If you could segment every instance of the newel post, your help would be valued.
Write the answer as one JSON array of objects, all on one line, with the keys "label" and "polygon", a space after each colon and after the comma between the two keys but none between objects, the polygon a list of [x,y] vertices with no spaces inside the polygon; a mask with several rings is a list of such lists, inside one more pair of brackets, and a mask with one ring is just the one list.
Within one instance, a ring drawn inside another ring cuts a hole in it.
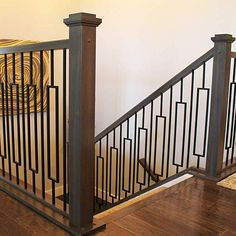
[{"label": "newel post", "polygon": [[85,13],[70,14],[68,18],[63,21],[69,28],[69,216],[71,226],[82,228],[92,226],[93,218],[93,207],[94,185],[94,159],[95,146],[94,142],[95,104],[95,63],[96,41],[96,27],[101,23],[101,19],[96,18],[96,15]]},{"label": "newel post", "polygon": [[225,133],[226,119],[227,106],[230,71],[231,53],[231,44],[236,39],[232,37],[232,35],[225,34],[216,35],[211,39],[214,43],[213,73],[211,96],[210,118],[208,138],[208,148],[207,153],[206,172],[209,177],[216,177],[218,173],[222,170],[223,158]]}]

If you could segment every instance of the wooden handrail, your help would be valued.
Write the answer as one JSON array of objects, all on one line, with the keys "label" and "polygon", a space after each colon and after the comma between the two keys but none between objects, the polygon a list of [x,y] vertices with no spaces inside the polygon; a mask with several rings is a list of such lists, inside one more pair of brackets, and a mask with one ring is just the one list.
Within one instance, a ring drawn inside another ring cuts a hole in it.
[{"label": "wooden handrail", "polygon": [[180,80],[188,75],[194,70],[201,66],[203,63],[207,61],[213,57],[213,55],[214,47],[207,52],[188,66],[186,68],[176,75],[170,80],[163,85],[149,96],[142,101],[113,123],[103,131],[95,137],[95,142],[99,141],[101,139],[105,136],[115,128],[132,116],[141,109],[147,105],[153,100],[165,92],[172,86],[179,82]]},{"label": "wooden handrail", "polygon": [[44,51],[53,49],[54,50],[69,48],[69,40],[67,39],[63,40],[60,40],[44,42],[36,43],[31,44],[14,46],[6,47],[0,47],[0,55],[3,54],[18,53],[38,51],[44,50]]}]

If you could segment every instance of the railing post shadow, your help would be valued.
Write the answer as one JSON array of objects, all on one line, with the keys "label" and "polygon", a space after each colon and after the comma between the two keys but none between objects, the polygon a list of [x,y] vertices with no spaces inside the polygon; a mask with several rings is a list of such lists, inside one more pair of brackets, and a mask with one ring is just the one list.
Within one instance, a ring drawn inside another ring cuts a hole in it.
[{"label": "railing post shadow", "polygon": [[217,176],[222,169],[224,149],[225,130],[226,122],[226,118],[228,97],[228,93],[230,73],[231,53],[231,44],[236,39],[232,37],[232,35],[225,34],[216,35],[211,39],[214,43],[213,73],[211,95],[210,120],[209,125],[207,153],[206,168],[206,173],[209,177],[213,178]]},{"label": "railing post shadow", "polygon": [[68,18],[63,21],[69,28],[69,214],[70,226],[78,228],[90,228],[93,224],[94,178],[94,164],[95,160],[94,156],[95,152],[94,138],[95,108],[95,64],[96,42],[96,27],[101,23],[101,19],[96,18],[96,15],[85,13],[70,14]]}]

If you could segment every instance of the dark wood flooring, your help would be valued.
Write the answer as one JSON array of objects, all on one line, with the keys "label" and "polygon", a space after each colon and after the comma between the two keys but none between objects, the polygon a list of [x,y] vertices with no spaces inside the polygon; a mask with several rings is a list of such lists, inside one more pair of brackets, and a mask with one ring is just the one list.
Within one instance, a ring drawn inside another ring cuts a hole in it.
[{"label": "dark wood flooring", "polygon": [[[213,182],[207,181],[194,177],[179,184],[160,192],[153,202],[142,208],[136,209],[131,213],[125,216],[121,214],[114,220],[109,221],[108,217],[106,230],[97,233],[96,236],[115,235],[113,236],[140,235],[178,235],[190,236],[193,235],[205,235],[236,236],[236,191],[226,189],[218,186]],[[69,235],[55,225],[46,220],[8,196],[8,195],[0,191],[0,236],[26,236],[30,235],[45,236],[49,235],[58,236],[65,236]]]},{"label": "dark wood flooring", "polygon": [[0,236],[69,236],[69,234],[64,231],[60,228],[42,217],[37,214],[7,195],[7,194],[0,191]]},{"label": "dark wood flooring", "polygon": [[153,235],[171,235],[176,236],[180,235],[187,236],[197,235],[198,236],[202,235],[207,236],[207,235],[236,236],[236,191],[226,189],[218,186],[213,182],[208,181],[193,177],[181,183],[163,191],[158,194],[158,198],[152,203],[140,209],[136,210],[132,213],[115,220],[107,224],[107,229],[97,234],[97,236],[110,235],[146,235],[144,236]]}]

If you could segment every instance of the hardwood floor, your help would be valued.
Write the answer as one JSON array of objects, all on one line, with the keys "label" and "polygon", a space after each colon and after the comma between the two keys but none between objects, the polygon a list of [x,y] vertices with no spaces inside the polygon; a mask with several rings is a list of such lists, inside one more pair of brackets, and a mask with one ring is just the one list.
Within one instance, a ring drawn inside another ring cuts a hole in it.
[{"label": "hardwood floor", "polygon": [[18,202],[1,191],[0,192],[0,236],[58,236],[69,236],[69,234],[64,231],[60,228],[45,219]]},{"label": "hardwood floor", "polygon": [[182,235],[186,236],[197,235],[204,235],[236,236],[236,191],[226,189],[218,186],[213,182],[207,181],[194,177],[157,194],[158,198],[152,203],[129,214],[107,224],[107,229],[102,232],[96,234],[97,236],[114,235],[166,235]]},{"label": "hardwood floor", "polygon": [[[236,236],[236,191],[226,189],[218,186],[213,182],[200,179],[200,178],[193,177],[166,190],[157,193],[154,199],[147,204],[143,204],[141,208],[135,206],[132,212],[128,213],[124,209],[124,215],[120,211],[116,217],[113,216],[109,219],[106,215],[107,226],[106,230],[97,233],[96,236],[104,236],[109,235],[114,236],[155,235],[182,235],[186,236],[197,235],[203,235]],[[6,194],[0,191],[0,236],[27,236],[31,235],[40,236],[67,236],[69,234],[11,198]]]}]

